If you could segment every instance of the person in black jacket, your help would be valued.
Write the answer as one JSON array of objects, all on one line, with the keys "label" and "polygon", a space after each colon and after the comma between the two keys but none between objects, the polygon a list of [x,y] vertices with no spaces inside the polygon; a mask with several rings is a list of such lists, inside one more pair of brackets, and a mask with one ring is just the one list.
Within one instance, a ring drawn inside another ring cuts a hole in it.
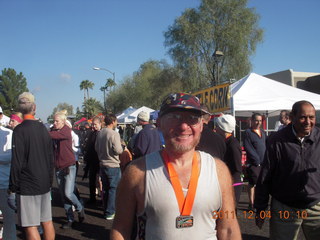
[{"label": "person in black jacket", "polygon": [[[196,150],[198,150],[206,152],[210,154],[211,156],[216,157],[222,160],[224,159],[224,157],[226,150],[226,145],[224,141],[224,138],[218,134],[208,127],[208,123],[209,123],[211,117],[210,114],[206,114],[204,115],[203,116],[203,132],[202,130],[200,141],[196,148]],[[208,108],[204,105],[201,105],[201,108],[208,112]]]},{"label": "person in black jacket", "polygon": [[92,123],[93,131],[89,132],[88,138],[85,149],[84,160],[86,164],[85,171],[85,176],[88,172],[89,174],[89,184],[90,198],[88,202],[86,203],[91,204],[96,202],[96,184],[98,181],[97,177],[99,176],[99,171],[100,169],[99,164],[99,160],[97,152],[95,150],[95,144],[97,135],[101,129],[102,125],[102,123],[101,118],[97,117],[94,117]]},{"label": "person in black jacket", "polygon": [[244,146],[247,156],[247,167],[248,183],[249,181],[248,188],[249,205],[248,208],[249,210],[253,210],[254,200],[255,188],[257,181],[259,175],[261,170],[261,165],[263,161],[266,147],[266,134],[262,128],[261,129],[262,123],[262,115],[258,113],[254,113],[251,118],[251,127],[245,131]]},{"label": "person in black jacket", "polygon": [[[301,227],[307,240],[320,239],[320,137],[320,129],[315,126],[316,122],[315,108],[309,101],[300,101],[293,104],[291,115],[292,123],[276,133],[268,139],[265,158],[256,188],[255,208],[257,209],[256,218],[256,223],[259,228],[262,227],[266,214],[271,214],[270,225],[269,229],[270,233],[270,239],[297,239],[298,234]],[[270,194],[272,197],[270,211],[267,210]]]},{"label": "person in black jacket", "polygon": [[235,118],[231,115],[226,114],[216,118],[215,117],[216,132],[220,135],[225,139],[226,147],[226,152],[224,157],[224,161],[227,165],[231,173],[233,179],[233,183],[235,192],[236,203],[238,203],[240,198],[242,187],[241,175],[242,171],[242,152],[239,141],[232,135],[235,130],[236,122]]}]

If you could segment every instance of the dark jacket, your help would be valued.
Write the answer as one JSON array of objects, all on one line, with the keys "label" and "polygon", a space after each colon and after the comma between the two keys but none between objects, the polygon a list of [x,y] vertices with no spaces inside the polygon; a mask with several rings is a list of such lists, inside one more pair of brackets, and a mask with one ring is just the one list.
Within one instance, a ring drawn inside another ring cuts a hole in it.
[{"label": "dark jacket", "polygon": [[52,141],[45,126],[41,123],[35,120],[24,120],[21,124],[16,127],[13,132],[12,157],[9,187],[10,191],[23,195],[40,195],[49,192],[52,184],[53,174],[53,160]]},{"label": "dark jacket", "polygon": [[233,136],[231,136],[225,140],[226,142],[226,146],[227,146],[225,155],[224,160],[228,167],[230,171],[234,181],[234,183],[238,183],[241,182],[242,164],[242,152],[239,141]]},{"label": "dark jacket", "polygon": [[223,137],[218,134],[210,129],[207,124],[203,124],[203,132],[202,130],[200,141],[196,149],[197,150],[203,151],[209,153],[212,157],[217,157],[223,161],[226,150],[226,145]]},{"label": "dark jacket", "polygon": [[88,135],[88,137],[85,149],[84,161],[85,161],[89,169],[90,168],[99,168],[99,160],[98,155],[95,149],[95,145],[97,134],[100,132],[96,131],[91,131]]},{"label": "dark jacket", "polygon": [[134,145],[133,150],[134,156],[133,156],[135,159],[146,155],[150,153],[155,152],[161,150],[162,146],[162,145],[158,129],[152,124],[148,124],[143,126],[143,128],[138,134],[134,142]]},{"label": "dark jacket", "polygon": [[66,125],[59,130],[53,130],[49,133],[51,137],[54,141],[54,146],[55,168],[59,170],[60,170],[75,164],[75,158],[72,147],[72,142],[71,129]]},{"label": "dark jacket", "polygon": [[246,152],[247,158],[247,163],[256,166],[261,165],[263,161],[266,148],[266,133],[261,128],[261,137],[255,132],[251,129],[247,129],[245,132],[244,143],[244,147]]},{"label": "dark jacket", "polygon": [[279,201],[291,207],[300,208],[307,208],[314,205],[320,201],[320,129],[315,126],[310,135],[305,137],[304,141],[301,143],[294,134],[292,130],[292,123],[290,125],[274,134],[268,141],[265,161],[263,165],[261,173],[259,177],[256,189],[255,205],[257,209],[264,209],[268,206],[269,194]]}]

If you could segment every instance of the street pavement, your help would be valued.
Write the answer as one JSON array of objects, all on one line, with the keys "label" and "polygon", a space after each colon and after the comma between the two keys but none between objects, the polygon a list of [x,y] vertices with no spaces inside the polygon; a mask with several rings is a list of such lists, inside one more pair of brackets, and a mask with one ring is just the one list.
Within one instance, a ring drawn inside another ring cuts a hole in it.
[{"label": "street pavement", "polygon": [[[83,240],[87,239],[104,240],[108,240],[110,231],[112,225],[112,221],[103,219],[101,201],[100,197],[94,206],[86,205],[85,204],[86,216],[85,222],[81,223],[77,222],[78,218],[77,214],[75,214],[75,221],[72,229],[62,229],[61,225],[66,222],[66,219],[63,207],[58,190],[54,185],[52,192],[53,202],[52,200],[53,208],[53,220],[56,233],[56,240]],[[248,199],[245,185],[244,184],[242,193],[238,207],[237,214],[242,234],[243,240],[265,240],[269,239],[269,222],[267,219],[261,230],[256,227],[254,219],[250,219],[250,215],[247,211]],[[81,180],[83,172],[80,165],[77,180],[77,185],[81,193],[82,200],[83,199],[85,203],[89,198],[88,178],[83,181]],[[20,228],[18,230],[18,239],[25,239]],[[300,232],[298,240],[303,240],[305,239]]]}]

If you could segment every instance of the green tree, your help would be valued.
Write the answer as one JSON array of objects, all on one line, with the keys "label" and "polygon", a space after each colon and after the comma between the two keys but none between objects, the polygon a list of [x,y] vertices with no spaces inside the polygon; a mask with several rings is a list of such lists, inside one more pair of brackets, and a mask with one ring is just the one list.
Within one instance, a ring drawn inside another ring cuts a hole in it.
[{"label": "green tree", "polygon": [[65,103],[59,103],[53,110],[51,115],[49,117],[48,115],[47,121],[50,122],[53,118],[56,113],[60,111],[64,110],[68,111],[67,112],[68,117],[69,115],[73,115],[74,114],[73,110],[73,106],[69,104],[64,102]]},{"label": "green tree", "polygon": [[87,119],[89,119],[101,112],[103,111],[103,107],[99,101],[98,101],[94,98],[89,98],[84,102],[83,107],[83,112]]},{"label": "green tree", "polygon": [[89,89],[93,89],[94,85],[94,83],[88,80],[83,80],[80,84],[80,90],[83,90],[84,92],[84,103],[86,100],[87,99],[91,98],[89,96]]},{"label": "green tree", "polygon": [[134,73],[133,76],[128,78],[114,90],[110,92],[107,98],[107,105],[113,108],[113,112],[117,113],[131,106],[138,108],[138,107],[145,106],[155,109],[159,108],[161,102],[166,95],[172,92],[178,91],[182,91],[182,80],[179,72],[176,68],[172,68],[166,61],[157,61],[151,60],[142,64],[137,72]]},{"label": "green tree", "polygon": [[10,68],[7,69],[5,68],[0,76],[0,106],[2,107],[5,114],[9,114],[11,110],[15,110],[17,106],[17,100],[19,95],[24,92],[29,91],[27,87],[27,80],[26,80],[21,71],[18,75],[14,69]]},{"label": "green tree", "polygon": [[[180,17],[178,17],[165,33],[165,46],[169,48],[169,53],[172,57],[177,67],[181,68],[186,81],[184,81],[184,88],[188,88],[192,91],[211,85],[216,85],[222,82],[217,80],[217,76],[224,81],[241,78],[249,72],[251,68],[251,64],[249,58],[255,52],[257,44],[262,41],[263,35],[263,31],[258,25],[259,17],[254,8],[247,8],[247,0],[202,0],[198,8],[187,9]],[[213,54],[217,51],[222,51],[223,55],[219,59]]]}]

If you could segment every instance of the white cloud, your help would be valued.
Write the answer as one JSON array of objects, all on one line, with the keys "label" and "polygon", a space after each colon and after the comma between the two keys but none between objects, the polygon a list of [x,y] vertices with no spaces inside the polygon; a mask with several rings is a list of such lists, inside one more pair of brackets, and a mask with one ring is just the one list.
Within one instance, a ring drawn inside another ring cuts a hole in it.
[{"label": "white cloud", "polygon": [[61,81],[66,82],[64,83],[70,82],[72,77],[71,76],[70,74],[65,73],[61,73],[60,76]]},{"label": "white cloud", "polygon": [[36,94],[36,93],[41,91],[41,87],[39,86],[34,87],[31,91],[31,93]]}]

